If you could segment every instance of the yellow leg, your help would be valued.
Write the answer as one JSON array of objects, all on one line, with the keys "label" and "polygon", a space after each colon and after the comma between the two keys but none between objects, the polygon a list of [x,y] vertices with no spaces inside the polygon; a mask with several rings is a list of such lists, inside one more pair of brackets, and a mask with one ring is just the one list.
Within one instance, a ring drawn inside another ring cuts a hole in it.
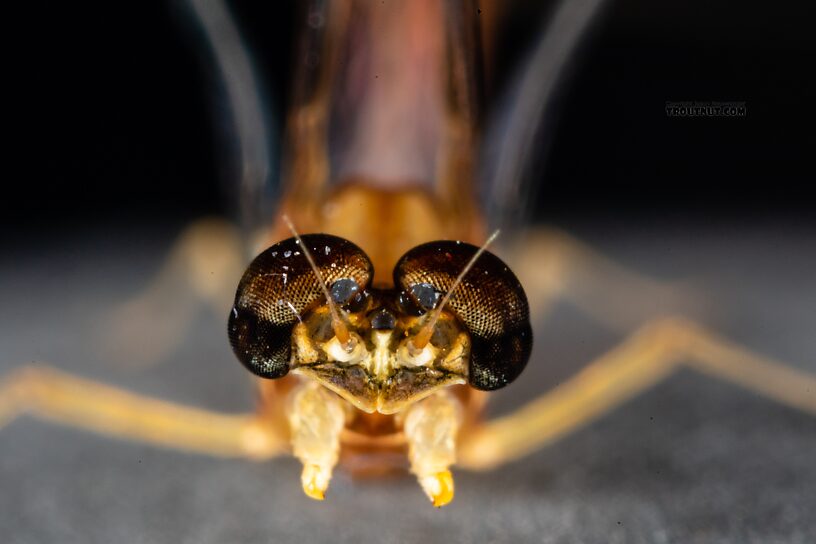
[{"label": "yellow leg", "polygon": [[223,457],[244,457],[267,459],[285,451],[286,445],[266,423],[254,415],[227,415],[179,405],[131,393],[109,386],[72,376],[52,368],[41,366],[21,367],[0,381],[0,429],[20,415],[27,413],[42,419],[99,433],[175,449]]},{"label": "yellow leg", "polygon": [[409,407],[405,415],[404,430],[409,447],[409,458],[412,472],[416,475],[421,487],[436,508],[447,504],[453,499],[454,493],[453,477],[449,469],[456,459],[456,437],[462,421],[461,405],[459,401],[447,392],[441,391]]},{"label": "yellow leg", "polygon": [[303,464],[301,480],[305,494],[314,500],[323,500],[335,466],[339,460],[340,435],[345,423],[345,415],[344,403],[339,397],[316,382],[310,382],[301,385],[291,393],[288,399],[287,414],[291,432],[292,452]]},{"label": "yellow leg", "polygon": [[660,282],[630,270],[606,257],[564,232],[552,227],[545,227],[529,230],[510,252],[508,261],[524,286],[531,306],[534,323],[540,323],[557,299],[565,300],[608,329],[621,332],[630,331],[650,319],[668,313],[688,315],[698,315],[707,309],[704,300],[686,285],[676,282]]},{"label": "yellow leg", "polygon": [[586,367],[574,377],[510,415],[486,423],[467,436],[462,437],[459,454],[459,466],[476,470],[486,470],[521,457],[583,426],[666,378],[680,366],[685,365],[702,372],[742,386],[750,390],[802,411],[816,415],[816,377],[767,358],[753,354],[706,331],[694,324],[680,319],[663,319],[644,327],[619,346]]},{"label": "yellow leg", "polygon": [[182,342],[196,313],[204,305],[209,305],[220,317],[227,314],[245,263],[237,229],[227,222],[219,219],[201,219],[185,229],[171,250],[164,265],[145,290],[115,309],[103,321],[98,336],[101,358],[134,366],[148,366],[164,359]]}]

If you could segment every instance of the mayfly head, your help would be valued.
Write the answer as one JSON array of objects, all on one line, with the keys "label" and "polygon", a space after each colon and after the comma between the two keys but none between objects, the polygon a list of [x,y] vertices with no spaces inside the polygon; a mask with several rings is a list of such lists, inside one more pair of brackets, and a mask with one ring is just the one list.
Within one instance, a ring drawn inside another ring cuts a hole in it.
[{"label": "mayfly head", "polygon": [[323,234],[299,235],[287,220],[294,236],[263,251],[250,265],[239,284],[229,322],[230,342],[239,360],[254,373],[265,378],[279,378],[291,371],[318,381],[365,412],[394,413],[444,387],[464,383],[483,390],[497,389],[510,383],[521,373],[529,358],[532,342],[527,299],[517,278],[501,260],[486,249],[497,233],[480,247],[456,241],[435,241],[411,249],[399,260],[393,272],[393,287],[381,288],[370,285],[375,271],[362,249],[345,239]]}]

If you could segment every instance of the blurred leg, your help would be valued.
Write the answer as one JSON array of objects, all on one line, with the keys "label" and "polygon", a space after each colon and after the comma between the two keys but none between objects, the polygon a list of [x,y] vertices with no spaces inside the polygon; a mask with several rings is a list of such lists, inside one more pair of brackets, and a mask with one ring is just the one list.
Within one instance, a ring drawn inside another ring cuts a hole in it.
[{"label": "blurred leg", "polygon": [[698,315],[707,310],[704,300],[685,284],[674,282],[660,282],[623,267],[564,232],[552,227],[540,227],[529,230],[510,254],[508,262],[521,280],[529,299],[534,322],[541,322],[554,302],[560,299],[565,300],[610,330],[625,332],[631,331],[649,319],[668,314]]},{"label": "blurred leg", "polygon": [[204,219],[196,222],[185,229],[171,250],[163,266],[144,291],[112,310],[111,314],[102,320],[97,341],[104,359],[136,366],[147,366],[165,359],[184,341],[192,321],[202,306],[210,306],[219,315],[227,316],[236,288],[245,264],[237,230],[228,222],[218,219]]},{"label": "blurred leg", "polygon": [[452,500],[454,495],[453,479],[449,469],[456,459],[456,438],[462,419],[461,406],[458,400],[443,390],[413,405],[405,413],[404,430],[409,447],[409,458],[412,472],[416,475],[423,490],[436,507],[444,506]]},{"label": "blurred leg", "polygon": [[103,434],[175,449],[223,457],[247,457],[259,459],[268,459],[284,452],[287,446],[265,422],[253,414],[229,415],[175,404],[131,393],[99,383],[75,377],[52,368],[41,366],[25,366],[5,377],[0,383],[0,428],[21,415],[29,414],[38,418]]},{"label": "blurred leg", "polygon": [[645,326],[616,348],[590,364],[572,378],[513,413],[485,424],[463,439],[460,445],[459,464],[465,468],[485,470],[522,457],[584,426],[664,379],[682,365],[736,384],[796,409],[816,415],[816,377],[773,360],[752,353],[712,334],[689,322],[677,319],[663,319]]},{"label": "blurred leg", "polygon": [[334,469],[339,459],[340,435],[345,423],[345,413],[343,401],[336,395],[317,383],[311,382],[303,384],[291,392],[288,401],[287,414],[291,433],[292,453],[304,464],[301,479],[304,492],[311,498],[318,500],[323,499]]}]

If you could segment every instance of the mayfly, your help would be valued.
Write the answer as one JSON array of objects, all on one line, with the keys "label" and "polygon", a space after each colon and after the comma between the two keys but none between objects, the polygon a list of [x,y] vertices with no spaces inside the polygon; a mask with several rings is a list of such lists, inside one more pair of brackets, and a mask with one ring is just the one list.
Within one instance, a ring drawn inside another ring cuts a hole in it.
[{"label": "mayfly", "polygon": [[[287,120],[288,154],[284,188],[277,208],[258,231],[258,254],[239,283],[228,325],[228,338],[240,362],[258,376],[258,411],[244,415],[220,414],[147,398],[40,367],[21,369],[0,383],[0,425],[24,412],[72,426],[169,447],[215,455],[268,459],[291,452],[303,462],[301,484],[308,497],[323,499],[336,464],[355,473],[379,473],[408,467],[436,507],[452,501],[454,489],[451,466],[482,471],[523,456],[577,428],[659,382],[684,363],[810,413],[816,413],[815,378],[749,353],[684,320],[666,319],[644,326],[617,348],[586,366],[581,372],[514,413],[489,422],[481,418],[487,391],[511,385],[527,364],[532,342],[526,287],[532,307],[550,286],[537,284],[535,274],[518,274],[533,280],[524,287],[501,259],[486,250],[488,225],[474,186],[478,104],[478,10],[469,3],[422,1],[397,4],[347,0],[330,3],[310,12],[294,100]],[[193,237],[187,245],[212,243],[211,236]],[[193,281],[206,296],[213,292],[205,281]]]}]

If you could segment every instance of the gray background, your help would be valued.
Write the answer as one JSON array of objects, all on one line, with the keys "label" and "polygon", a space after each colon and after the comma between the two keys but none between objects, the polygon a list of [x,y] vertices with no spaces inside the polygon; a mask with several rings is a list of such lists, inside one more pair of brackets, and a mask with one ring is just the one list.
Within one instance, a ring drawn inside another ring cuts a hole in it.
[{"label": "gray background", "polygon": [[[326,502],[312,502],[301,493],[298,464],[290,458],[261,463],[188,455],[115,440],[22,418],[0,431],[0,540],[9,543],[62,542],[661,542],[805,543],[816,533],[816,419],[687,370],[594,423],[527,458],[485,475],[456,471],[457,497],[448,508],[433,510],[412,478],[355,482],[341,472],[334,476]],[[63,239],[33,239],[7,249],[0,261],[0,372],[30,361],[44,361],[66,370],[162,398],[218,410],[238,411],[252,408],[249,378],[229,353],[222,316],[205,311],[198,316],[186,341],[162,364],[147,368],[109,363],[96,348],[101,323],[110,307],[141,290],[159,267],[178,230],[154,227],[76,232]],[[572,224],[571,232],[622,264],[655,278],[687,281],[706,302],[696,317],[746,346],[816,373],[816,290],[813,227],[771,224],[726,224],[704,228],[684,223],[638,223]],[[536,327],[534,358],[521,380],[494,396],[493,413],[507,412],[565,377],[624,337],[587,319],[566,301]]]}]

